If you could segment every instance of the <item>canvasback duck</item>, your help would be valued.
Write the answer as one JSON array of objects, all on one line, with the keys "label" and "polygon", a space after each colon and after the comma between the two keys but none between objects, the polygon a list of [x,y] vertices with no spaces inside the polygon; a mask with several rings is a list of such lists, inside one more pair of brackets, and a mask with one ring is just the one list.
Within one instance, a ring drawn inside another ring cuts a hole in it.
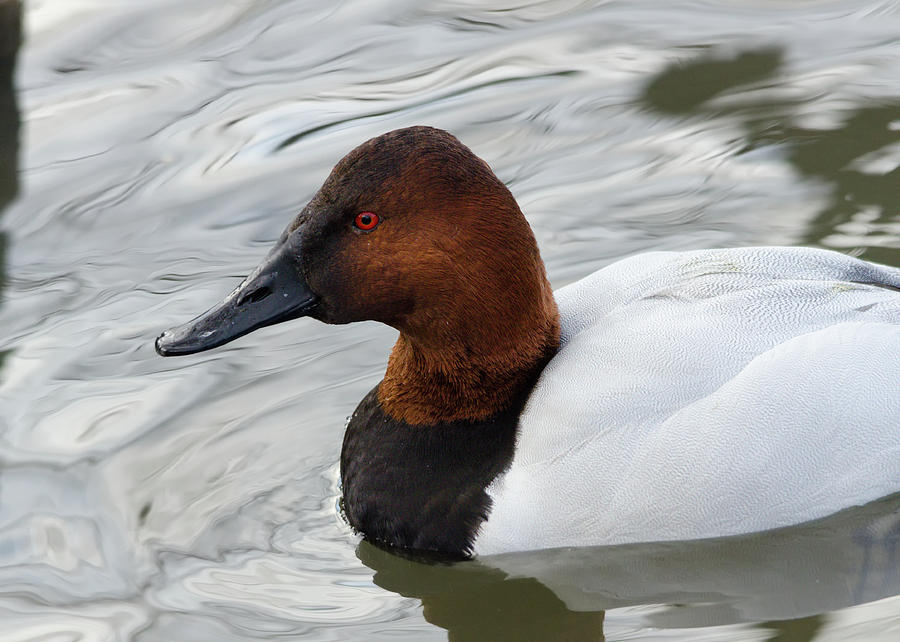
[{"label": "canvasback duck", "polygon": [[624,259],[552,293],[533,234],[511,193],[486,164],[449,133],[427,126],[392,131],[364,143],[344,157],[262,262],[220,305],[155,340],[159,355],[183,355],[214,348],[261,327],[304,316],[335,324],[374,319],[400,330],[382,381],[362,399],[347,425],[341,456],[343,506],[348,522],[366,538],[384,545],[463,556],[557,547],[700,538],[747,533],[811,520],[900,491],[900,270],[824,250],[780,247],[649,253]]}]

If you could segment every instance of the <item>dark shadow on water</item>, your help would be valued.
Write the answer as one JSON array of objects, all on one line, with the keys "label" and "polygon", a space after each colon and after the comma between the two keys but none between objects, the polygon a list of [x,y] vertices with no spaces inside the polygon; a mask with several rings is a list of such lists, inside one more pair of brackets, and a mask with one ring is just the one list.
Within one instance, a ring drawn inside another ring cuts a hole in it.
[{"label": "dark shadow on water", "polygon": [[17,176],[18,172],[19,116],[13,80],[15,66],[18,50],[21,43],[21,5],[18,1],[8,0],[0,0],[0,211],[17,196],[18,188]]},{"label": "dark shadow on water", "polygon": [[[740,91],[776,87],[787,82],[783,79],[784,51],[770,47],[725,57],[708,50],[697,57],[671,65],[654,77],[645,87],[638,100],[646,109],[676,117],[698,117],[709,120],[726,119],[738,122],[746,134],[746,151],[773,146],[783,149],[785,159],[803,178],[829,186],[828,202],[808,226],[803,243],[819,244],[838,227],[866,210],[866,225],[877,225],[896,220],[900,207],[900,167],[885,173],[865,169],[860,165],[872,161],[879,151],[900,141],[900,128],[895,127],[900,117],[900,99],[878,101],[833,113],[838,127],[823,129],[804,128],[798,125],[797,108],[803,101],[778,100],[757,92],[740,95]],[[864,258],[896,265],[900,263],[900,251],[894,248],[868,247]],[[737,93],[727,102],[712,100],[730,92]]]},{"label": "dark shadow on water", "polygon": [[[20,119],[14,84],[14,73],[17,55],[21,42],[21,3],[17,0],[0,0],[0,218],[7,205],[13,201],[18,194],[18,164]],[[4,233],[0,231],[0,305],[2,305],[4,288],[6,280],[6,252],[8,241]],[[0,353],[0,369],[2,369],[4,353]]]},{"label": "dark shadow on water", "polygon": [[766,623],[761,627],[772,632],[772,637],[768,638],[769,642],[810,642],[815,639],[825,623],[822,614],[810,617],[778,622],[772,622]]},{"label": "dark shadow on water", "polygon": [[549,589],[534,578],[509,578],[505,572],[474,561],[449,564],[416,562],[364,542],[356,550],[360,560],[376,572],[375,581],[381,588],[422,600],[424,617],[431,623],[447,630],[451,641],[514,640],[538,642],[548,640],[603,641],[603,611],[585,612],[572,611]]},{"label": "dark shadow on water", "polygon": [[[789,160],[804,176],[826,180],[831,184],[832,191],[828,206],[820,213],[811,228],[810,241],[815,240],[824,230],[826,234],[836,226],[850,220],[865,207],[874,213],[870,224],[886,223],[900,212],[900,167],[882,174],[862,171],[861,159],[887,146],[900,142],[900,129],[891,126],[900,121],[900,100],[894,103],[869,106],[856,110],[847,116],[839,128],[827,131],[792,128],[787,128],[779,138],[789,144]],[[898,252],[893,250],[895,261]]]},{"label": "dark shadow on water", "polygon": [[21,43],[21,5],[18,1],[0,0],[0,213],[18,195],[18,160],[20,120],[14,85],[14,72],[18,50]]},{"label": "dark shadow on water", "polygon": [[642,605],[653,607],[627,617],[645,627],[664,630],[736,625],[767,631],[770,641],[812,641],[827,622],[825,613],[900,594],[900,560],[896,554],[900,540],[900,494],[814,522],[769,532],[722,539],[550,550],[511,554],[449,564],[415,562],[363,542],[356,552],[362,562],[375,571],[374,583],[392,592],[421,600],[426,620],[448,631],[449,640],[602,640],[606,610]]},{"label": "dark shadow on water", "polygon": [[662,73],[653,78],[645,88],[642,100],[657,111],[672,114],[690,114],[714,97],[733,89],[774,76],[783,64],[783,51],[776,48],[766,48],[755,51],[741,52],[734,56],[721,58],[711,53],[683,64],[679,63],[669,67]]}]

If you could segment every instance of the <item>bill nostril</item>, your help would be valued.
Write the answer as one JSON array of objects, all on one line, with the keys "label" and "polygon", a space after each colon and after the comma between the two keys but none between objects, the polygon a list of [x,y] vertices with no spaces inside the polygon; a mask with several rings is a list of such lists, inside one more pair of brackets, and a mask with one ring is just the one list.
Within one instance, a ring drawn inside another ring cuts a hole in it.
[{"label": "bill nostril", "polygon": [[272,290],[267,286],[261,286],[246,294],[241,297],[237,304],[239,307],[251,303],[256,303],[266,298],[272,294]]}]

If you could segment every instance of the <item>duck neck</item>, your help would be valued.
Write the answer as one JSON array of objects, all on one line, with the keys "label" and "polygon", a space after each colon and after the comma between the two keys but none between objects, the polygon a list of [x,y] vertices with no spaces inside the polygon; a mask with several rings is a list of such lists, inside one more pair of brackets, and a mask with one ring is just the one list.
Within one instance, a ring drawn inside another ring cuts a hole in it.
[{"label": "duck neck", "polygon": [[482,421],[506,410],[534,385],[540,372],[559,347],[559,317],[550,285],[542,275],[535,295],[529,298],[533,305],[516,305],[504,310],[485,310],[484,302],[473,305],[460,304],[457,314],[405,324],[391,353],[385,376],[378,388],[378,401],[388,416],[412,425],[431,425],[459,421]]}]

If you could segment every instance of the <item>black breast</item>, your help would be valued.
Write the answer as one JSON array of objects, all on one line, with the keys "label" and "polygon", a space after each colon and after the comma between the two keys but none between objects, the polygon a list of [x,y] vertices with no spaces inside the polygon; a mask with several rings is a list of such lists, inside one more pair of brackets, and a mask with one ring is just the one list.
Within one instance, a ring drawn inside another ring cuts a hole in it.
[{"label": "black breast", "polygon": [[491,510],[486,488],[496,476],[508,468],[514,453],[518,416],[527,396],[515,401],[509,409],[485,421],[444,423],[426,426],[413,426],[386,416],[377,400],[376,387],[363,399],[352,416],[345,434],[341,458],[343,507],[350,524],[371,541],[384,545],[461,557],[469,555],[479,527]]}]

